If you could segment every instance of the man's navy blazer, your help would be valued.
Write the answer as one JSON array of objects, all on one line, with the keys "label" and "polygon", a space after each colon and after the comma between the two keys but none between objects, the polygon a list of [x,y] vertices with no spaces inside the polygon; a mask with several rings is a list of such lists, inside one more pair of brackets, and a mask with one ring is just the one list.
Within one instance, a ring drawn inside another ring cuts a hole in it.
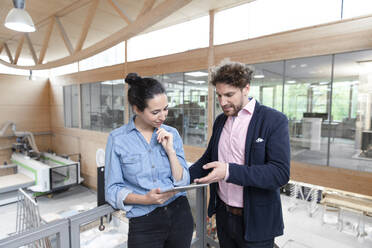
[{"label": "man's navy blazer", "polygon": [[[283,234],[283,227],[284,229],[280,196],[280,187],[284,185],[289,181],[290,169],[290,148],[288,128],[288,119],[284,114],[274,109],[262,105],[257,101],[255,107],[248,129],[246,137],[245,154],[245,165],[238,165],[233,163],[229,163],[229,175],[227,182],[242,186],[244,186],[243,195],[244,237],[246,241],[259,241],[268,240]],[[190,178],[192,183],[194,179],[206,176],[211,171],[201,168],[204,164],[218,160],[218,144],[225,123],[227,119],[227,115],[221,114],[216,119],[213,126],[213,132],[207,148],[202,157],[190,167]],[[217,200],[216,196],[218,187],[218,183],[212,183],[210,186],[210,199],[208,209],[208,214],[210,217],[216,212]]]}]

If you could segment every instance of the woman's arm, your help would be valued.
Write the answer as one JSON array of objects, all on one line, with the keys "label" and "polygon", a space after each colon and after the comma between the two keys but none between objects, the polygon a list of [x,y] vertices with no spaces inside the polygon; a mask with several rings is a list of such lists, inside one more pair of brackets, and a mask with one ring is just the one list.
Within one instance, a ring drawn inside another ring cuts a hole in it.
[{"label": "woman's arm", "polygon": [[131,205],[124,205],[124,199],[133,191],[127,188],[126,188],[124,184],[122,170],[120,164],[119,158],[115,151],[115,146],[114,142],[115,138],[113,134],[110,134],[106,145],[105,160],[105,199],[112,207],[116,209],[120,209],[126,211],[130,211],[132,207]]},{"label": "woman's arm", "polygon": [[[158,136],[157,139],[159,143],[161,143],[166,152],[168,156],[173,177],[176,182],[181,181],[183,178],[183,173],[186,173],[183,166],[181,164],[177,155],[177,153],[174,146],[174,138],[175,138],[171,132],[169,132],[162,128],[159,128],[157,131]],[[179,146],[179,142],[177,139],[175,146]],[[181,142],[181,150],[182,148],[182,140]],[[182,162],[186,163],[186,160]],[[183,154],[183,149],[182,151],[182,156]]]}]

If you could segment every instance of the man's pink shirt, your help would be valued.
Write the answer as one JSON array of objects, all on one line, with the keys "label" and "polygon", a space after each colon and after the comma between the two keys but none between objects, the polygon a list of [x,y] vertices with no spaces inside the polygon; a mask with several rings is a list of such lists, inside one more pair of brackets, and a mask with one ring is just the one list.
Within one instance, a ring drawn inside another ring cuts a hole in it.
[{"label": "man's pink shirt", "polygon": [[[244,165],[245,159],[245,147],[247,131],[255,108],[256,101],[253,97],[244,108],[239,111],[237,116],[229,116],[226,121],[218,145],[218,154],[219,162],[231,163],[235,163],[240,165]],[[218,194],[221,200],[225,202],[228,205],[243,208],[243,187],[238,185],[226,182],[229,176],[229,164],[227,168],[225,179],[219,182],[219,187]]]}]

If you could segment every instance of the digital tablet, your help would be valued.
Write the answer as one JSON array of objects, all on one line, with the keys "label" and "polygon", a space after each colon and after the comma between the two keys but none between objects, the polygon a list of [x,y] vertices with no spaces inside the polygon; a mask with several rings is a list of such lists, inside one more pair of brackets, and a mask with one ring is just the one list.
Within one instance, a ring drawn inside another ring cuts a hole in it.
[{"label": "digital tablet", "polygon": [[184,186],[180,186],[166,189],[162,189],[161,192],[163,193],[165,192],[178,191],[180,192],[189,190],[194,189],[195,189],[208,186],[210,184],[196,184],[195,183],[188,185]]}]

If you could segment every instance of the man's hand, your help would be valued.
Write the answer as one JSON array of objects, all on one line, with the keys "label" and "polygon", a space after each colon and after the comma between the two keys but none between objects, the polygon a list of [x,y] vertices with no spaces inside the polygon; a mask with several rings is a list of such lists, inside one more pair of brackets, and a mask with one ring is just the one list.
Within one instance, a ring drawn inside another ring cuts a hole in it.
[{"label": "man's hand", "polygon": [[209,169],[213,168],[213,170],[206,176],[202,178],[196,179],[193,181],[196,183],[210,183],[217,182],[224,179],[226,175],[226,170],[227,164],[222,162],[218,162],[216,161],[204,165],[203,168],[204,169]]},{"label": "man's hand", "polygon": [[175,192],[169,192],[161,193],[161,192],[160,188],[156,188],[151,190],[145,195],[147,204],[162,204],[172,197],[177,193]]}]

